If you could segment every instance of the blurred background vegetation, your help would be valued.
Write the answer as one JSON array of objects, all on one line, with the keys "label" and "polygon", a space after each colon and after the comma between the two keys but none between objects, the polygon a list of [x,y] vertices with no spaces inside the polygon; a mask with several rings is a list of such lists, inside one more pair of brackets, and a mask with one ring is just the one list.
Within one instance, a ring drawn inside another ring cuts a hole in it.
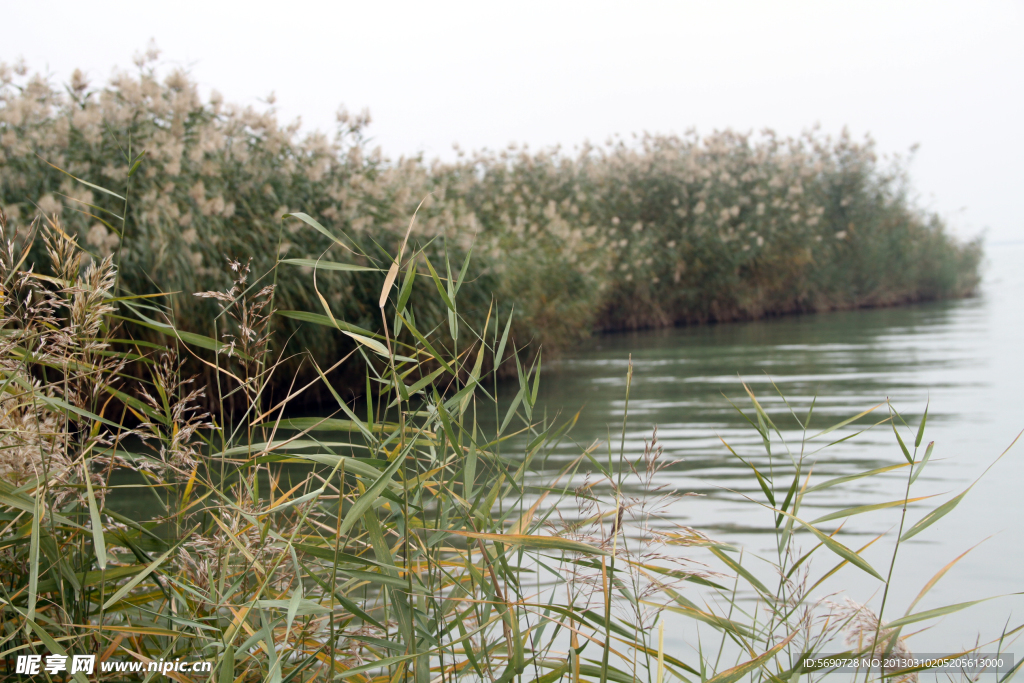
[{"label": "blurred background vegetation", "polygon": [[[0,66],[0,200],[15,226],[26,227],[37,214],[58,215],[96,258],[120,251],[121,286],[135,295],[171,290],[169,311],[178,328],[212,336],[215,302],[194,298],[191,292],[226,288],[233,278],[226,259],[251,259],[255,283],[277,281],[275,309],[321,312],[311,279],[305,258],[348,264],[380,271],[319,270],[316,282],[338,318],[371,330],[379,329],[377,296],[413,211],[425,196],[411,239],[437,267],[447,256],[456,267],[472,249],[474,277],[461,285],[459,314],[481,323],[493,298],[515,308],[512,338],[518,348],[559,350],[596,330],[621,330],[966,296],[977,288],[981,242],[959,243],[938,217],[914,205],[903,160],[879,161],[871,142],[808,132],[796,139],[724,131],[705,136],[646,135],[574,151],[510,149],[461,154],[454,164],[418,158],[388,159],[364,137],[369,115],[340,112],[333,136],[278,122],[271,101],[263,110],[226,104],[215,91],[205,101],[186,71],[158,71],[155,52],[104,85],[89,84],[79,71],[66,86],[32,74],[24,64]],[[326,360],[352,348],[352,341],[329,327],[275,315],[272,322],[295,349],[314,349]],[[309,214],[340,239],[336,242],[284,215],[296,211]],[[55,167],[102,188],[126,188],[128,202],[83,186]],[[422,328],[442,324],[446,311],[432,296],[438,307],[420,312]],[[433,288],[430,278],[417,278],[416,288]]]}]

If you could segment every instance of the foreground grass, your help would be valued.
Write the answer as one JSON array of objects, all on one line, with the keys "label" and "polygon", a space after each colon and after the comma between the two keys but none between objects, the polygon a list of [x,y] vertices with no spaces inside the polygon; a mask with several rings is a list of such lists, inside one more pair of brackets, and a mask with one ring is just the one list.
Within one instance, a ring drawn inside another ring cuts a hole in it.
[{"label": "foreground grass", "polygon": [[[326,321],[284,312],[320,311],[320,302],[308,272],[320,258],[319,285],[339,318],[365,329],[378,324],[378,296],[413,211],[425,196],[413,237],[432,261],[460,263],[472,249],[476,268],[460,289],[461,316],[481,330],[494,293],[503,305],[502,320],[513,311],[512,340],[556,352],[595,329],[624,329],[966,296],[977,286],[980,244],[958,244],[939,218],[914,207],[902,165],[878,160],[871,143],[810,133],[793,139],[722,132],[707,136],[646,136],[628,144],[619,140],[577,152],[511,150],[470,154],[453,163],[385,159],[364,140],[368,117],[342,114],[335,138],[316,133],[301,139],[297,127],[279,124],[272,111],[226,105],[215,92],[204,102],[187,74],[175,71],[161,78],[152,62],[143,62],[136,73],[118,73],[107,86],[93,87],[78,73],[65,89],[21,68],[0,68],[0,200],[24,230],[36,215],[57,215],[97,259],[116,252],[122,281],[133,293],[181,292],[167,300],[181,329],[213,337],[217,304],[189,293],[230,287],[223,254],[248,254],[261,275],[280,263],[288,273],[276,280],[274,326],[296,359],[307,350],[321,363],[349,352],[356,344]],[[423,328],[445,327],[446,311],[425,278],[414,284]],[[330,236],[282,215],[304,210],[330,231]],[[94,185],[78,184],[58,167]],[[95,186],[125,188],[112,195]]]},{"label": "foreground grass", "polygon": [[[663,526],[657,515],[678,493],[661,489],[657,475],[666,465],[654,440],[640,459],[628,460],[622,447],[628,415],[628,385],[621,438],[582,451],[553,481],[537,482],[526,474],[572,427],[535,413],[541,362],[522,362],[510,335],[512,318],[487,315],[476,329],[460,310],[472,263],[457,271],[402,242],[373,301],[380,321],[367,328],[348,324],[324,295],[315,313],[356,344],[353,352],[320,366],[311,352],[290,360],[274,336],[278,288],[244,262],[230,261],[231,286],[195,295],[216,305],[215,338],[180,330],[165,298],[125,294],[112,256],[85,264],[75,239],[53,218],[35,233],[9,237],[0,255],[4,300],[0,357],[3,414],[0,460],[0,675],[13,678],[19,654],[99,654],[102,661],[211,661],[209,680],[231,681],[537,681],[711,681],[816,679],[802,662],[815,652],[910,652],[904,629],[969,607],[970,602],[915,612],[917,604],[953,563],[931,576],[905,615],[883,624],[889,583],[900,545],[953,510],[967,490],[917,518],[907,510],[912,485],[933,452],[924,439],[926,420],[911,428],[892,408],[877,407],[814,434],[810,415],[769,416],[752,393],[746,415],[765,443],[766,456],[744,459],[764,496],[750,504],[772,520],[778,551],[769,574],[752,571],[734,549],[689,528]],[[810,468],[841,427],[868,422],[877,412],[876,426],[894,430],[893,465],[823,482]],[[804,504],[840,485],[889,472],[906,476],[906,495],[886,505],[844,510],[808,522]],[[856,603],[829,603],[811,597],[823,581],[842,572],[864,572],[884,589],[879,614]],[[900,518],[898,535],[855,548],[830,523],[887,507]],[[152,514],[134,520],[114,510],[124,473],[142,478]],[[668,621],[686,634],[711,629],[718,638],[695,655],[663,648],[657,631]],[[291,418],[288,406],[316,386],[334,398],[328,417]],[[417,280],[432,288],[431,304],[445,312],[441,328],[423,323]],[[501,396],[494,369],[506,361],[518,369],[514,397]],[[198,385],[181,374],[185,356],[208,364],[212,381]],[[331,377],[360,357],[366,374],[359,386],[337,384]],[[873,567],[861,555],[873,543],[891,544],[889,567]],[[786,444],[775,422],[794,419],[803,433],[801,444]],[[313,383],[276,375],[301,362],[312,369]],[[267,388],[278,381],[289,387],[286,398],[270,400]],[[306,215],[302,229],[332,234]],[[994,634],[1006,648],[1019,628]],[[30,257],[38,245],[51,269]],[[236,406],[209,414],[200,405]]]}]

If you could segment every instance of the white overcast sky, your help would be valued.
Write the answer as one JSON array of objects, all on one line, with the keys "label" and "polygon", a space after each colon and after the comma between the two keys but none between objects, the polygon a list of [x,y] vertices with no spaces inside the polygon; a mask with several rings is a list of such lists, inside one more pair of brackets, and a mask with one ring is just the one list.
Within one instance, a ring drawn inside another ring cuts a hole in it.
[{"label": "white overcast sky", "polygon": [[824,132],[837,133],[846,125],[858,137],[870,131],[882,152],[902,152],[920,142],[911,173],[922,204],[939,212],[965,238],[986,229],[990,243],[1024,240],[1024,2],[779,1],[649,2],[309,2],[297,1],[62,2],[3,0],[0,59],[9,62],[23,56],[30,66],[63,81],[78,66],[96,82],[107,79],[113,67],[130,67],[132,56],[154,38],[165,64],[187,66],[205,90],[216,88],[230,101],[254,104],[274,90],[281,119],[301,118],[307,128],[332,129],[338,105],[372,111],[372,139],[392,158],[418,152],[450,158],[453,146],[502,148],[510,142],[571,147],[586,139],[601,142],[613,133],[772,128],[791,135],[819,122]]}]

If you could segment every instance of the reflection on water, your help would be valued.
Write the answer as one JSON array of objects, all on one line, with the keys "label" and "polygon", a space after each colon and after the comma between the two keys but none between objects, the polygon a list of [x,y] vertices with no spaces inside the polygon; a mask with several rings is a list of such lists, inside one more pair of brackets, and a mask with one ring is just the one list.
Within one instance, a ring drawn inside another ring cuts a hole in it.
[{"label": "reflection on water", "polygon": [[[705,494],[681,499],[671,512],[674,521],[706,531],[719,540],[740,543],[753,552],[775,553],[764,533],[772,528],[771,517],[742,499],[765,500],[746,466],[728,453],[722,439],[743,456],[759,457],[759,467],[769,467],[760,437],[729,402],[754,415],[741,383],[746,381],[780,429],[793,454],[800,455],[801,427],[788,412],[790,408],[803,420],[813,405],[809,435],[882,402],[881,409],[856,424],[863,428],[887,416],[886,399],[914,426],[929,403],[927,439],[937,441],[934,459],[916,485],[916,495],[945,494],[910,510],[910,522],[973,481],[1024,426],[1022,335],[1024,331],[1024,278],[1018,264],[1024,263],[1024,244],[990,248],[985,292],[978,298],[889,309],[851,311],[597,337],[544,368],[537,411],[566,416],[583,409],[570,441],[563,442],[546,462],[547,474],[572,459],[595,440],[610,441],[617,460],[625,397],[627,364],[634,364],[624,452],[629,459],[638,457],[655,430],[666,455],[680,462],[661,473],[659,481],[678,491]],[[953,569],[916,609],[920,609],[1024,589],[1024,500],[1018,482],[1024,480],[1023,452],[1008,455],[975,488],[955,512],[905,545],[897,562],[893,604],[899,615],[935,571],[985,536],[998,534]],[[883,425],[818,453],[814,449],[859,430],[849,427],[812,442],[805,453],[816,475],[838,475],[902,461],[890,427]],[[918,639],[920,651],[939,651],[972,641],[977,633],[997,634],[1013,607],[1024,618],[1024,602],[1006,597],[952,617]],[[889,478],[862,480],[807,502],[808,508],[834,509],[901,499],[904,474]],[[878,534],[899,524],[899,507],[853,519],[850,533]],[[878,582],[851,571],[846,584],[830,586],[867,602],[878,589]],[[785,445],[775,442],[771,464],[777,474],[791,471]],[[866,556],[876,566],[889,566],[890,545]],[[607,444],[597,450],[607,458]]]}]

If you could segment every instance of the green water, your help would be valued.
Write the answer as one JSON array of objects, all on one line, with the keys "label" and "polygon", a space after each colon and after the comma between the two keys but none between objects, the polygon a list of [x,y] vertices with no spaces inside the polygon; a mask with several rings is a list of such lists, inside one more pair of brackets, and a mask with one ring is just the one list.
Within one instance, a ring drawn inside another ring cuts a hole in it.
[{"label": "green water", "polygon": [[[753,415],[740,379],[751,387],[793,448],[799,450],[800,431],[775,387],[802,419],[815,400],[811,434],[887,399],[915,426],[930,400],[926,438],[936,442],[933,458],[911,495],[942,494],[910,509],[910,523],[970,484],[1013,440],[1024,425],[1024,245],[990,246],[983,294],[972,299],[888,309],[862,310],[596,337],[544,367],[537,410],[549,415],[582,412],[571,436],[546,462],[546,475],[598,440],[598,458],[607,459],[609,436],[615,461],[618,457],[628,364],[634,367],[625,440],[626,458],[638,458],[656,430],[665,458],[678,461],[657,475],[658,484],[680,493],[703,494],[681,499],[668,510],[664,526],[687,525],[766,557],[775,556],[771,517],[742,499],[766,500],[745,465],[728,453],[722,438],[742,456],[765,453],[759,436],[729,403],[728,398]],[[900,617],[926,581],[942,566],[982,539],[994,535],[947,574],[914,611],[1024,589],[1024,443],[1019,443],[971,492],[954,512],[901,547],[887,613],[889,619]],[[995,637],[1011,613],[1024,622],[1024,598],[997,599],[952,616],[910,641],[917,652],[937,652],[973,644],[977,635]],[[904,461],[890,428],[878,428],[808,458],[816,475],[833,476]],[[830,510],[902,499],[905,473],[888,478],[864,480],[807,501],[803,515],[810,520]],[[854,518],[845,542],[856,547],[899,524],[899,507]],[[858,601],[879,604],[880,583],[855,569],[847,569],[844,580],[831,583],[814,597],[841,590]],[[874,567],[888,568],[892,546],[879,543],[865,555]],[[673,648],[696,646],[695,638],[681,630],[672,632]],[[789,460],[778,442],[772,446],[782,466]],[[819,574],[834,564],[831,558],[819,558]],[[856,432],[850,427],[833,433],[841,437]]]}]

